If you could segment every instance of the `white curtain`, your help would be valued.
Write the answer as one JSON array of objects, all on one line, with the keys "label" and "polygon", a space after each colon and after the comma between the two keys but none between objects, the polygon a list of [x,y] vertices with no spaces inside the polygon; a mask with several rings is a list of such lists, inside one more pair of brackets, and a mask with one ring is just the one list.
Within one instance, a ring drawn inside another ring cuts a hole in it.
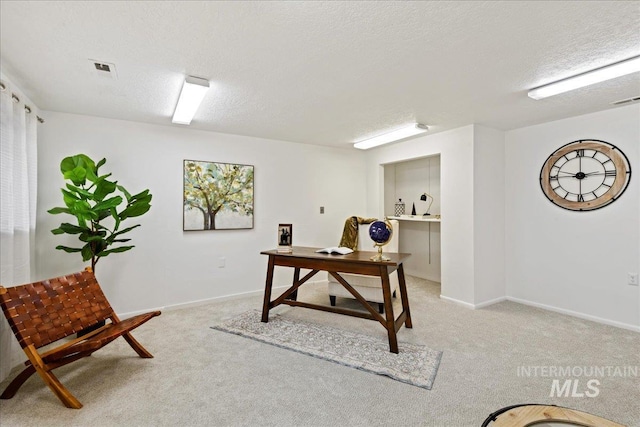
[{"label": "white curtain", "polygon": [[[36,108],[31,102],[25,103],[26,99],[21,92],[2,75],[0,87],[0,169],[1,186],[0,197],[0,283],[6,287],[31,282],[34,266],[34,251],[37,190],[37,152],[36,148],[37,124]],[[0,318],[0,380],[5,379],[9,372],[22,358],[20,348],[3,315]]]}]

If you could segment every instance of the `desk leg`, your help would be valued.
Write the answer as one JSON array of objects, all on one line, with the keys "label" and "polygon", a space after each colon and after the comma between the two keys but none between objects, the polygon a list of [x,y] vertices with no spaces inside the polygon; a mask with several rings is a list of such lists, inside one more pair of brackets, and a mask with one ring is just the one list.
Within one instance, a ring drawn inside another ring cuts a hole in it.
[{"label": "desk leg", "polygon": [[267,324],[268,320],[268,316],[272,287],[273,277],[275,262],[274,256],[269,255],[269,257],[265,287],[262,315],[261,321]]},{"label": "desk leg", "polygon": [[383,293],[384,305],[386,317],[386,324],[385,326],[388,332],[390,351],[397,354],[399,351],[397,342],[397,338],[395,326],[395,320],[391,298],[390,284],[388,272],[386,266],[381,266],[380,269]]},{"label": "desk leg", "polygon": [[[300,269],[299,267],[295,267],[294,271],[293,284],[294,286],[297,282],[298,283],[300,276]],[[294,291],[288,299],[295,301],[297,301],[297,296],[298,290]]]},{"label": "desk leg", "polygon": [[399,264],[397,271],[400,291],[401,293],[401,298],[403,310],[406,314],[405,327],[408,328],[412,328],[412,324],[408,298],[404,273],[403,264]]}]

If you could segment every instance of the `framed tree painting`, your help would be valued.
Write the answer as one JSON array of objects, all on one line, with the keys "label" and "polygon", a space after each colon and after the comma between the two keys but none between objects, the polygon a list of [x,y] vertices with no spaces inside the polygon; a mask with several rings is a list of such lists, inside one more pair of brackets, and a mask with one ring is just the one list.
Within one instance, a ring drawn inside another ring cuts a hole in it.
[{"label": "framed tree painting", "polygon": [[188,160],[184,160],[183,169],[184,184],[183,189],[183,231],[200,230],[247,229],[253,228],[254,200],[254,166],[250,165],[235,164]]}]

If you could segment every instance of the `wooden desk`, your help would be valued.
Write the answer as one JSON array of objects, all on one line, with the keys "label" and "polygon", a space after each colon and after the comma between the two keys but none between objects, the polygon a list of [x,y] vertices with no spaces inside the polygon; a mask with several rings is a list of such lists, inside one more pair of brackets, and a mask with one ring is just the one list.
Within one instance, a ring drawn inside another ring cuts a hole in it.
[{"label": "wooden desk", "polygon": [[[406,253],[385,253],[390,261],[373,261],[369,259],[378,252],[357,251],[347,255],[328,255],[314,252],[320,248],[298,247],[293,247],[293,251],[289,253],[279,253],[275,250],[267,250],[260,253],[269,256],[262,314],[262,322],[268,322],[269,310],[281,304],[308,308],[375,320],[381,323],[388,333],[390,351],[398,354],[398,347],[396,334],[404,322],[406,328],[412,328],[410,312],[403,267],[403,262],[411,256]],[[343,308],[320,305],[297,301],[297,289],[320,271],[326,271],[334,277],[367,309],[368,313]],[[385,317],[378,313],[339,273],[350,273],[380,277],[383,294]],[[274,266],[294,267],[293,285],[272,302],[271,300]],[[394,318],[389,279],[389,274],[397,269],[403,311],[398,317]],[[310,272],[300,279],[300,268],[310,269]]]}]

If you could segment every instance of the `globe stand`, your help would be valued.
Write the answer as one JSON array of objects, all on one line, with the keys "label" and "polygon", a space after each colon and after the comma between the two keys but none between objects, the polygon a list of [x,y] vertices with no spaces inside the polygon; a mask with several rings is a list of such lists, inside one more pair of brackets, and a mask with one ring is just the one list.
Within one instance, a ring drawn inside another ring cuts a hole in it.
[{"label": "globe stand", "polygon": [[369,259],[378,262],[383,261],[388,261],[391,259],[382,254],[383,246],[387,245],[391,240],[393,233],[393,225],[386,219],[383,221],[376,221],[372,223],[369,230],[369,234],[374,243],[374,245],[377,249],[378,253]]},{"label": "globe stand", "polygon": [[375,261],[389,261],[390,259],[389,257],[383,256],[382,251],[383,246],[387,244],[386,243],[382,244],[375,243],[375,245],[378,249],[378,253],[372,257],[371,256],[370,260]]}]

